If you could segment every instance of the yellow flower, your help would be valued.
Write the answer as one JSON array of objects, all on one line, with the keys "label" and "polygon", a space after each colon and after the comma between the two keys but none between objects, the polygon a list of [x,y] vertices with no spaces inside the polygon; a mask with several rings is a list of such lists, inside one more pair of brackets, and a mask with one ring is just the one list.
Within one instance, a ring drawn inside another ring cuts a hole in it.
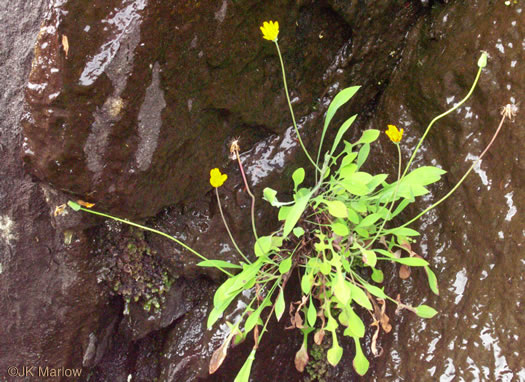
[{"label": "yellow flower", "polygon": [[260,28],[263,35],[263,38],[272,41],[277,41],[277,39],[279,32],[279,25],[277,21],[273,22],[273,21],[266,22],[266,20]]},{"label": "yellow flower", "polygon": [[394,125],[388,125],[388,130],[385,132],[392,142],[396,143],[396,144],[400,142],[402,138],[404,130],[404,129],[397,130],[399,129]]},{"label": "yellow flower", "polygon": [[213,187],[217,188],[223,185],[226,180],[227,180],[227,176],[226,174],[222,174],[218,168],[215,168],[210,171],[210,183]]}]

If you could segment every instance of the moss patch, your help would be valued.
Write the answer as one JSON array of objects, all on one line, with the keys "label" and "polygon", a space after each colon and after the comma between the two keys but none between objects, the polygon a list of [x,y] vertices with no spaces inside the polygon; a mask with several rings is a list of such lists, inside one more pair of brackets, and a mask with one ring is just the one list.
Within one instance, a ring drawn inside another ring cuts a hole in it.
[{"label": "moss patch", "polygon": [[106,231],[106,235],[96,235],[101,238],[100,253],[103,265],[99,274],[99,282],[105,282],[114,294],[122,296],[126,303],[125,314],[130,303],[140,304],[146,311],[161,309],[165,294],[170,288],[173,281],[163,265],[159,262],[155,251],[150,248],[145,238],[143,231],[130,227],[115,227],[113,223],[111,227],[107,227],[109,232],[117,229],[121,231],[117,236]]}]

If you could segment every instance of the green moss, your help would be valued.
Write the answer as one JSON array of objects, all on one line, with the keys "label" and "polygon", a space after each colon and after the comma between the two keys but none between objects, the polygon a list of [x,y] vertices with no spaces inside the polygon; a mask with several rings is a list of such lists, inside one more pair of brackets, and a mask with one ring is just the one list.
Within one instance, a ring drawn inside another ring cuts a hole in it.
[{"label": "green moss", "polygon": [[123,227],[120,235],[115,236],[108,233],[106,237],[102,237],[100,243],[104,257],[104,274],[100,277],[107,282],[113,293],[122,296],[127,304],[133,303],[142,306],[145,311],[156,311],[161,309],[165,294],[170,288],[173,282],[168,273],[158,259],[156,252],[150,248],[145,238],[143,231],[130,227]]},{"label": "green moss", "polygon": [[326,357],[326,352],[331,346],[328,342],[326,337],[324,341],[320,346],[314,343],[311,347],[309,351],[309,355],[310,359],[306,367],[306,371],[307,375],[304,380],[306,382],[326,382],[331,381],[331,371],[332,367],[328,363]]}]

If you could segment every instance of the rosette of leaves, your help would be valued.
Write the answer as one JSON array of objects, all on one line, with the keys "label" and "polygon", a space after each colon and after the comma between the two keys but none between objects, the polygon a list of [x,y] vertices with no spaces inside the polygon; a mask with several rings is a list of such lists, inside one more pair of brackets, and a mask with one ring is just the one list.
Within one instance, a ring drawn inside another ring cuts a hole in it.
[{"label": "rosette of leaves", "polygon": [[[343,140],[343,136],[355,120],[355,114],[340,126],[331,148],[324,156],[322,166],[319,161],[323,139],[329,124],[338,109],[358,91],[358,86],[342,90],[334,99],[327,110],[317,162],[314,185],[310,187],[303,186],[306,174],[302,167],[293,172],[293,200],[284,203],[277,199],[277,192],[269,188],[264,189],[264,199],[279,209],[278,217],[283,223],[279,230],[270,235],[259,237],[254,246],[255,262],[241,264],[239,273],[228,279],[217,289],[208,321],[209,328],[219,319],[225,310],[243,291],[254,288],[256,293],[239,320],[231,325],[231,332],[212,360],[210,372],[215,371],[220,365],[233,338],[242,339],[251,331],[254,335],[255,345],[235,381],[247,381],[259,342],[273,313],[279,321],[286,309],[284,295],[285,287],[292,269],[300,268],[302,298],[290,306],[292,326],[303,332],[303,343],[296,356],[296,366],[301,372],[308,361],[308,337],[313,333],[315,343],[321,345],[326,334],[331,335],[331,345],[326,354],[328,362],[335,367],[344,355],[339,333],[353,340],[355,345],[354,368],[362,376],[368,371],[369,363],[362,350],[360,341],[365,335],[365,325],[360,315],[363,309],[370,312],[378,329],[389,330],[388,318],[384,311],[385,302],[390,301],[402,309],[407,309],[427,319],[438,313],[427,305],[413,307],[387,295],[381,286],[383,275],[378,266],[381,262],[401,264],[406,267],[419,267],[425,269],[431,290],[438,294],[437,281],[427,262],[410,249],[410,241],[420,233],[407,227],[385,228],[385,224],[400,214],[417,197],[428,193],[427,186],[440,180],[443,170],[432,166],[419,167],[398,180],[387,183],[388,174],[370,174],[362,170],[370,152],[370,147],[379,137],[379,130],[366,130],[354,144]],[[342,149],[337,151],[342,141]]]}]

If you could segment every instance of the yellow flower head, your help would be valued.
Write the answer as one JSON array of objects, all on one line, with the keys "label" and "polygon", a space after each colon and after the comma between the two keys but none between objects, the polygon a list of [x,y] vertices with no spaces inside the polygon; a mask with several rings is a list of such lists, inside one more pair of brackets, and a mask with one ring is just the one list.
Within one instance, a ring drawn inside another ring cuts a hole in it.
[{"label": "yellow flower head", "polygon": [[388,130],[385,132],[392,142],[396,143],[396,144],[400,142],[402,138],[404,130],[404,129],[397,130],[399,129],[394,125],[388,125]]},{"label": "yellow flower head", "polygon": [[277,39],[279,32],[279,25],[277,21],[273,22],[273,21],[266,22],[266,20],[260,28],[263,35],[263,38],[272,41],[277,41]]},{"label": "yellow flower head", "polygon": [[227,180],[227,176],[226,174],[222,174],[218,168],[215,168],[210,171],[210,183],[213,187],[217,188],[223,185],[226,180]]}]

